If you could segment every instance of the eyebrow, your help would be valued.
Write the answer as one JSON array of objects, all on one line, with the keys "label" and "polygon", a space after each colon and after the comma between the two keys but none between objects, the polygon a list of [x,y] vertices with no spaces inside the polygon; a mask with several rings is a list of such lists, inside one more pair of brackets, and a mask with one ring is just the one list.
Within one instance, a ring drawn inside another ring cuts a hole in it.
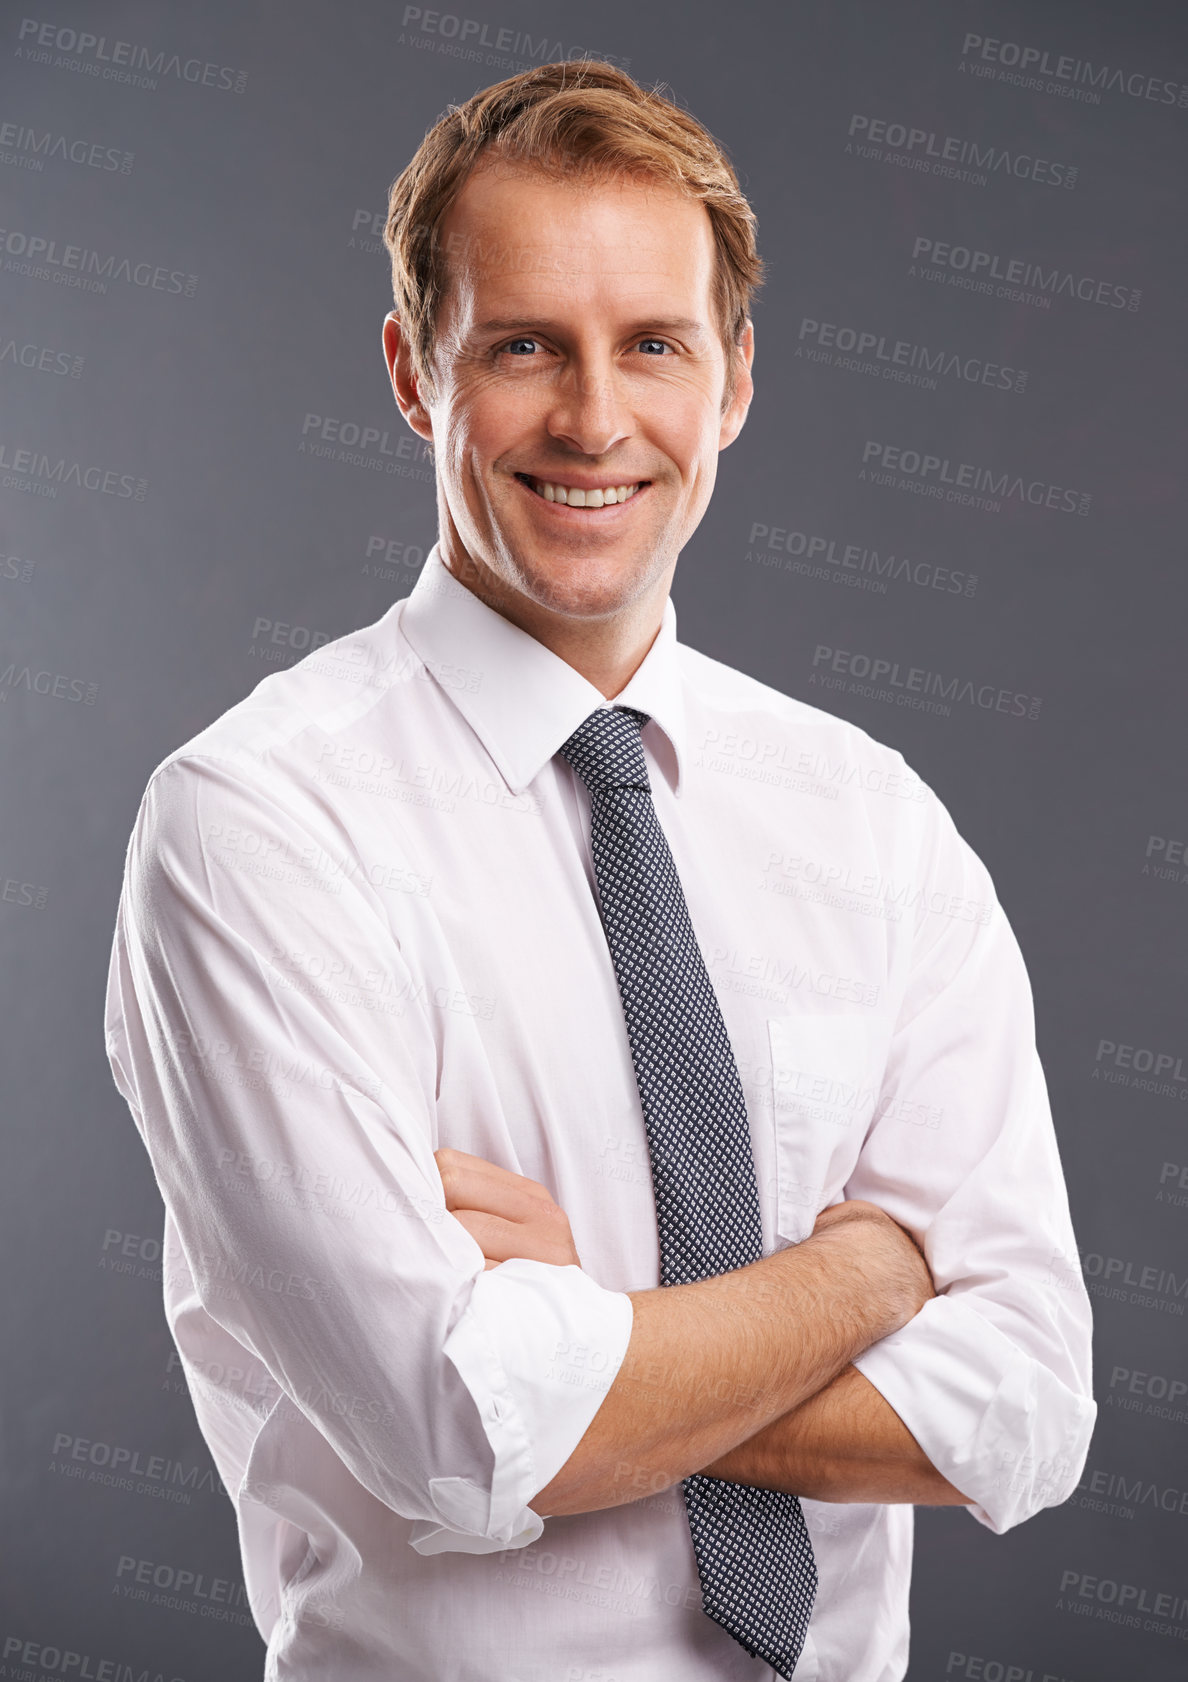
[{"label": "eyebrow", "polygon": [[[557,337],[564,336],[567,324],[538,317],[524,318],[491,319],[478,324],[475,329],[478,333],[527,332],[544,332]],[[644,334],[649,331],[702,334],[706,331],[704,324],[695,318],[677,317],[660,318],[648,317],[629,327],[628,332]]]}]

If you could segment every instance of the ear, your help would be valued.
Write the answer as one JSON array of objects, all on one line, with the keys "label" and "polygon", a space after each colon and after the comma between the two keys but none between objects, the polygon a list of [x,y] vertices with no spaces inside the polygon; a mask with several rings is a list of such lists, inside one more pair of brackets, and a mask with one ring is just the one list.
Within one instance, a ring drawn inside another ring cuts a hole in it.
[{"label": "ear", "polygon": [[409,340],[395,311],[390,311],[384,318],[382,333],[383,350],[397,405],[408,424],[423,439],[432,442],[433,434],[431,417],[427,405],[421,396],[418,377],[414,372]]},{"label": "ear", "polygon": [[735,357],[735,382],[733,394],[722,415],[719,449],[724,449],[735,440],[745,422],[754,391],[751,371],[754,352],[754,337],[753,324],[749,318],[738,341]]}]

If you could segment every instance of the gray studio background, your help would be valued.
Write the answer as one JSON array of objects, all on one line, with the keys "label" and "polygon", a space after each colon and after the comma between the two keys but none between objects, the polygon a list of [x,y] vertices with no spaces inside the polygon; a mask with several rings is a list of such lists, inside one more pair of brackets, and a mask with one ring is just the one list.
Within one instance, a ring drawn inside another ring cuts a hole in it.
[{"label": "gray studio background", "polygon": [[[156,763],[279,665],[378,616],[411,586],[435,532],[431,471],[396,412],[381,359],[380,322],[391,301],[380,233],[388,185],[444,106],[542,57],[604,55],[669,88],[726,143],[757,211],[770,276],[757,312],[757,400],[673,585],[681,639],[892,742],[939,792],[990,869],[1026,955],[1084,1272],[1094,1295],[1099,1424],[1079,1493],[1000,1539],[957,1510],[918,1512],[911,1681],[1171,1682],[1188,1668],[1188,1024],[1184,1009],[1188,802],[1184,773],[1184,175],[1188,126],[1188,14],[1180,4],[993,0],[756,4],[461,0],[455,13],[380,3],[54,3],[50,11],[6,7],[0,26],[0,691],[4,1109],[4,1520],[0,1676],[60,1676],[59,1650],[87,1656],[93,1675],[253,1678],[264,1656],[243,1596],[233,1516],[195,1423],[161,1309],[159,1194],[103,1053],[103,991],[125,848],[141,793]],[[911,667],[927,671],[928,708],[902,704]],[[134,1462],[138,1488],[104,1480]]]}]

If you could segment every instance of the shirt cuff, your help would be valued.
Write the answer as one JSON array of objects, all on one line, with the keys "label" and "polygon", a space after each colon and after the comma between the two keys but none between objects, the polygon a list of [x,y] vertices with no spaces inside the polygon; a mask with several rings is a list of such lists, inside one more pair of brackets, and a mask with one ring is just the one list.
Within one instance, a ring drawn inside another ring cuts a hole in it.
[{"label": "shirt cuff", "polygon": [[1071,1389],[1039,1361],[1022,1352],[997,1326],[962,1301],[944,1295],[931,1299],[905,1327],[869,1347],[853,1364],[878,1390],[903,1421],[933,1466],[970,1500],[969,1512],[997,1535],[1048,1507],[1062,1503],[1074,1491],[1086,1460],[1097,1407],[1091,1396]]},{"label": "shirt cuff", "polygon": [[490,1491],[468,1479],[452,1477],[431,1479],[428,1492],[443,1522],[415,1521],[409,1543],[421,1555],[443,1552],[485,1553],[526,1546],[540,1536],[544,1521],[527,1503],[554,1478],[581,1440],[617,1374],[627,1349],[634,1322],[630,1296],[602,1288],[576,1265],[560,1266],[514,1258],[478,1275],[467,1306],[446,1341],[445,1352],[473,1397],[495,1460]]}]

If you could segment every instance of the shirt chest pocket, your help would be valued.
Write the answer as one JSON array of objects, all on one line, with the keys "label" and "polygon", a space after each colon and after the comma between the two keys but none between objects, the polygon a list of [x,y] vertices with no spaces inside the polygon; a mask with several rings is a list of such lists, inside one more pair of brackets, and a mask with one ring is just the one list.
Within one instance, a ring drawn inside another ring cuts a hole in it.
[{"label": "shirt chest pocket", "polygon": [[810,1233],[818,1212],[839,1197],[855,1165],[878,1100],[884,1059],[883,1039],[876,1021],[857,1015],[802,1013],[767,1019],[771,1063],[776,1232],[788,1242],[798,1242]]}]

